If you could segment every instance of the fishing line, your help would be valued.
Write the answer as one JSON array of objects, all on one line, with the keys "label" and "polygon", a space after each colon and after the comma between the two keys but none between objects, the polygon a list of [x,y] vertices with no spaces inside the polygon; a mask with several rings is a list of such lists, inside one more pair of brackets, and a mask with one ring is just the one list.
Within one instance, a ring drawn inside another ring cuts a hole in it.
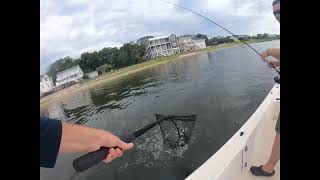
[{"label": "fishing line", "polygon": [[[215,22],[207,17],[199,13],[182,6],[174,3],[163,0],[158,0],[169,4],[171,4],[175,6],[183,9],[197,15],[201,17],[218,26],[229,33],[233,36],[237,38],[240,41],[246,45],[250,48],[261,57],[261,54],[251,46],[243,40],[239,39],[237,35],[234,34],[230,31],[224,27]],[[280,75],[280,71],[275,68],[272,63],[270,64],[275,71]]]}]

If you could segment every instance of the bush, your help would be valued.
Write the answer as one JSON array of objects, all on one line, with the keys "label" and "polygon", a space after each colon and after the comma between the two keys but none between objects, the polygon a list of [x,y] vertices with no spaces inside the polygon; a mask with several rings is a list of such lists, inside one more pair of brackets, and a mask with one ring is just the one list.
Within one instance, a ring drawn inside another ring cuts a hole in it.
[{"label": "bush", "polygon": [[89,79],[89,77],[86,73],[83,77],[84,80]]},{"label": "bush", "polygon": [[96,69],[98,72],[99,73],[101,73],[102,74],[107,72],[113,68],[112,66],[108,64],[105,64],[101,66]]}]

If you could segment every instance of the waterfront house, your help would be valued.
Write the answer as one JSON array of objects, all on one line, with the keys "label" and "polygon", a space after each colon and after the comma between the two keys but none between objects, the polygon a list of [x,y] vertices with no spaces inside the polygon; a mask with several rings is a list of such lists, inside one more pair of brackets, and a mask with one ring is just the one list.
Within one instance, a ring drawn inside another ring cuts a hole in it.
[{"label": "waterfront house", "polygon": [[57,87],[62,86],[69,86],[67,85],[72,84],[80,82],[82,79],[84,74],[79,65],[77,65],[60,72],[56,75],[56,85]]},{"label": "waterfront house", "polygon": [[173,35],[157,37],[147,39],[146,46],[146,55],[145,55],[147,59],[153,59],[162,56],[168,56],[180,53],[180,48],[179,48],[176,35],[172,34]]},{"label": "waterfront house", "polygon": [[49,93],[53,91],[54,85],[51,77],[50,77],[46,74],[42,75],[40,75],[40,96],[42,96],[44,94]]},{"label": "waterfront house", "polygon": [[181,52],[184,52],[193,51],[206,48],[205,39],[198,38],[192,35],[186,35],[178,37],[178,41],[179,47]]}]

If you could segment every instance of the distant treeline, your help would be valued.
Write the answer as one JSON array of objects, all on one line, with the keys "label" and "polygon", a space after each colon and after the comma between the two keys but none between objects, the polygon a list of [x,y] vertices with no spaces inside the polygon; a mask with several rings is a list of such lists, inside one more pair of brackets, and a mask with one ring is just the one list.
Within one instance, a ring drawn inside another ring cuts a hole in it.
[{"label": "distant treeline", "polygon": [[[97,70],[100,73],[104,73],[109,71],[112,69],[117,69],[128,66],[140,63],[146,61],[144,57],[145,53],[145,48],[144,44],[132,42],[124,44],[121,48],[113,47],[106,47],[98,51],[91,52],[86,52],[81,54],[80,58],[74,59],[68,56],[57,60],[52,64],[48,67],[47,74],[52,77],[55,83],[57,73],[64,70],[76,65],[79,65],[82,70],[86,73]],[[228,43],[234,41],[230,36],[222,37],[219,36],[208,39],[206,35],[201,34],[197,34],[195,37],[205,39],[206,44],[207,46],[214,45],[222,43]],[[241,38],[248,39],[265,39],[269,37],[267,33],[263,34],[259,34],[256,36],[247,36]],[[279,34],[276,38],[280,38]]]},{"label": "distant treeline", "polygon": [[251,36],[247,35],[240,35],[236,38],[229,36],[221,36],[213,37],[210,39],[208,39],[206,35],[201,34],[197,34],[196,37],[206,39],[206,46],[216,45],[218,44],[225,43],[229,43],[234,42],[234,39],[244,40],[255,39],[267,39],[271,40],[276,39],[280,39],[280,35],[272,36],[266,33],[262,34],[259,34]]},{"label": "distant treeline", "polygon": [[144,58],[143,59],[145,49],[144,45],[135,43],[125,43],[122,47],[118,48],[114,47],[115,48],[108,47],[104,48],[99,51],[95,51],[90,53],[86,52],[81,54],[80,58],[74,59],[69,56],[61,59],[56,60],[53,64],[51,64],[48,68],[47,74],[52,77],[55,83],[57,73],[64,70],[76,65],[79,65],[82,70],[86,73],[97,70],[100,73],[104,73],[109,71],[112,69],[116,69],[124,67],[143,62]]}]

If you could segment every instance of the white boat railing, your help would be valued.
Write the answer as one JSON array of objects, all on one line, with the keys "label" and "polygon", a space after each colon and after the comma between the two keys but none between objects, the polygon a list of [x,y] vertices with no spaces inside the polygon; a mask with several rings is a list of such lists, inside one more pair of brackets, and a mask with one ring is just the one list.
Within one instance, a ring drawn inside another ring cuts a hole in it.
[{"label": "white boat railing", "polygon": [[[273,143],[275,135],[275,126],[280,110],[280,85],[276,84],[258,108],[247,121],[224,145],[202,165],[186,178],[186,180],[217,180],[250,179],[255,177],[248,172],[251,165],[260,165],[268,159]],[[279,175],[278,175],[271,179],[278,179]],[[280,168],[279,167],[278,174],[279,174]]]}]

